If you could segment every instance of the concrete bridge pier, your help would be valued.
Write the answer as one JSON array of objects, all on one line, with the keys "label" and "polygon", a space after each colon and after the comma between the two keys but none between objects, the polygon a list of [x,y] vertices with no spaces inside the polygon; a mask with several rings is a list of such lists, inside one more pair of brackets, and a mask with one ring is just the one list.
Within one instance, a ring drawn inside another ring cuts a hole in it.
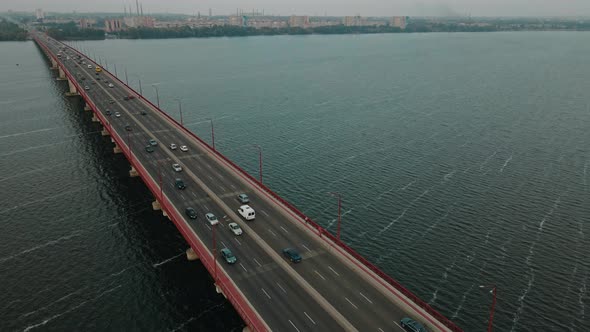
[{"label": "concrete bridge pier", "polygon": [[90,106],[87,104],[85,104],[84,110],[87,111],[91,111],[92,110]]},{"label": "concrete bridge pier", "polygon": [[129,172],[130,177],[137,177],[139,175],[136,169],[132,166],[131,167],[131,168]]},{"label": "concrete bridge pier", "polygon": [[100,120],[97,116],[96,118],[96,114],[93,114],[92,121],[95,122],[100,122]]},{"label": "concrete bridge pier", "polygon": [[159,211],[161,210],[164,217],[166,217],[170,220],[171,220],[167,213],[162,208],[160,202],[156,200],[157,201],[152,202],[152,207],[154,211]]},{"label": "concrete bridge pier", "polygon": [[250,328],[247,326],[245,326],[242,331],[245,332],[251,332]]},{"label": "concrete bridge pier", "polygon": [[[55,70],[59,69],[58,68],[57,62],[52,58],[50,57],[52,67],[51,65],[50,69]],[[48,56],[49,58],[49,55]]]},{"label": "concrete bridge pier", "polygon": [[72,82],[72,81],[68,79],[69,91],[70,92],[66,92],[66,96],[79,96],[79,94],[75,86]]},{"label": "concrete bridge pier", "polygon": [[59,75],[57,79],[55,80],[61,81],[66,80],[66,76],[65,73],[61,67],[57,69],[59,70],[58,71]]},{"label": "concrete bridge pier", "polygon": [[218,283],[213,284],[215,285],[216,291],[218,294],[222,294],[225,298],[227,298],[225,294],[224,294],[222,289],[216,284]]},{"label": "concrete bridge pier", "polygon": [[110,136],[110,134],[104,127],[101,132],[101,135],[104,136]]},{"label": "concrete bridge pier", "polygon": [[196,254],[192,248],[188,248],[186,251],[187,260],[192,261],[199,260],[199,258],[197,254]]},{"label": "concrete bridge pier", "polygon": [[115,143],[115,147],[113,148],[113,152],[116,154],[122,153],[122,149]]}]

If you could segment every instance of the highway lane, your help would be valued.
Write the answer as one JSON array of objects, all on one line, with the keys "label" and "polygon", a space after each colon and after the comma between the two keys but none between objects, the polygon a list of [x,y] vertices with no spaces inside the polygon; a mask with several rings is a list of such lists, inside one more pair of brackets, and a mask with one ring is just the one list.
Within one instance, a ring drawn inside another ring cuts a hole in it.
[{"label": "highway lane", "polygon": [[[217,235],[219,244],[236,243],[236,246],[228,245],[239,256],[239,264],[226,268],[220,264],[219,268],[227,271],[230,275],[237,274],[237,278],[232,276],[240,288],[252,302],[260,302],[258,306],[264,308],[263,318],[268,321],[271,314],[276,324],[268,323],[272,328],[288,330],[296,327],[307,330],[337,330],[341,329],[321,307],[309,301],[306,296],[301,296],[301,292],[294,281],[290,281],[278,268],[277,264],[260,249],[254,243],[247,234],[242,235],[238,241],[232,241],[232,236],[227,229],[222,231],[221,227],[226,227],[226,221],[221,217]],[[200,220],[190,220],[189,222],[201,239],[211,247],[211,226],[206,225],[202,217],[205,212],[212,212],[219,216],[223,215],[216,205],[206,200],[206,194],[194,183],[189,179],[184,179],[187,186],[187,190],[180,191],[175,188],[173,182],[178,173],[172,172],[170,159],[165,154],[161,153],[162,145],[156,147],[154,153],[148,155],[142,148],[146,145],[140,143],[147,142],[153,135],[149,134],[134,125],[134,130],[130,133],[132,149],[141,161],[142,155],[146,155],[148,159],[153,156],[158,160],[170,161],[163,164],[162,178],[164,194],[174,202],[187,202],[191,204],[193,200],[187,200],[185,195],[191,187],[194,201],[208,202],[202,204],[203,209],[195,207],[199,212]],[[139,114],[142,105],[133,106],[131,102],[120,105],[116,98],[123,97],[124,93],[117,93],[118,89],[106,87],[103,80],[96,84],[87,84],[90,89],[88,93],[93,99],[99,109],[109,109],[121,112],[121,118],[115,118],[111,115],[111,124],[125,137],[124,125],[135,115]],[[86,82],[93,80],[96,75],[88,68],[77,67],[65,60],[67,69],[72,73],[86,75]],[[142,161],[144,165],[152,175],[159,174],[157,162]],[[253,261],[249,262],[245,257],[253,257]],[[114,104],[107,103],[111,99],[115,100]],[[160,125],[158,121],[153,125]],[[316,320],[311,317],[317,315]]]},{"label": "highway lane", "polygon": [[[170,166],[173,161],[177,161],[199,174],[199,179],[219,197],[227,207],[236,210],[239,205],[234,196],[241,192],[245,192],[252,198],[251,206],[257,210],[257,220],[250,222],[237,221],[248,230],[244,236],[251,230],[259,236],[271,247],[278,252],[288,246],[298,247],[304,258],[303,263],[292,266],[295,271],[303,277],[358,329],[365,330],[399,330],[397,323],[400,318],[408,315],[405,311],[393,302],[391,294],[386,295],[351,268],[349,264],[343,264],[342,260],[316,238],[291,221],[287,216],[256,191],[251,190],[231,172],[223,168],[188,137],[179,131],[148,105],[139,100],[122,101],[117,107],[125,112],[130,118],[145,125],[145,132],[138,126],[134,126],[132,142],[143,139],[144,144],[153,135],[161,144],[153,154],[160,160],[165,160],[169,171],[162,174],[169,186],[164,189],[166,193],[175,203],[186,204],[186,199],[173,188],[173,174]],[[220,228],[218,234],[230,243],[229,247],[237,254],[240,261],[258,251],[258,255],[242,269],[249,271],[252,266],[260,268],[268,266],[272,269],[280,270],[272,258],[264,254],[260,248],[242,247],[233,241],[229,230]],[[190,150],[187,154],[174,151],[174,160],[168,154],[159,153],[168,143],[187,144]],[[125,95],[124,88],[113,81],[116,87],[96,97],[107,98],[110,93],[120,99]],[[219,216],[225,215],[224,209],[217,208],[215,202],[207,201],[206,206],[199,207],[199,216],[207,209],[215,209],[214,213]],[[120,133],[124,133],[123,120],[114,125]],[[151,162],[150,174],[158,174],[157,165]],[[185,179],[189,188],[199,186],[189,179]],[[267,281],[271,286],[276,279],[282,277],[273,275]],[[138,115],[141,109],[148,110],[148,115],[144,116]],[[93,72],[85,68],[83,72],[90,76],[94,76]],[[195,199],[206,198],[206,194],[202,192]],[[273,290],[285,293],[280,289],[289,285],[284,285]],[[308,319],[308,311],[301,318]],[[295,286],[294,293],[302,291]],[[198,221],[193,227],[199,229]],[[225,219],[221,223],[225,227]]]}]

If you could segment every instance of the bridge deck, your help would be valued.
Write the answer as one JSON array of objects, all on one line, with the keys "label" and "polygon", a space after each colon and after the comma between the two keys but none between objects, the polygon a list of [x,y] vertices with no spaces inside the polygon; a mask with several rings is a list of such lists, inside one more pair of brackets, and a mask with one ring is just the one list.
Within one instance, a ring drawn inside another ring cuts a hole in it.
[{"label": "bridge deck", "polygon": [[[86,65],[81,65],[74,61],[75,50],[68,50],[69,60],[54,57],[64,45],[44,35],[35,34],[36,41],[64,71],[138,172],[213,276],[217,270],[217,283],[251,328],[287,331],[325,331],[348,330],[377,331],[403,331],[398,324],[402,317],[410,316],[420,321],[432,331],[461,331],[451,323],[434,317],[408,298],[322,235],[320,231],[305,224],[301,218],[222,157],[105,70],[98,75],[86,64],[96,65],[85,56]],[[257,214],[255,221],[243,221],[236,212],[240,204],[235,197],[240,193],[247,193]],[[218,249],[228,247],[239,258],[236,264],[228,265],[220,258],[216,264],[212,261],[213,235]],[[304,260],[298,264],[291,264],[282,257],[282,248],[297,247]],[[237,222],[245,232],[242,236],[234,236],[227,226],[229,222]],[[213,212],[221,222],[216,226],[210,226],[203,217],[206,212]],[[196,220],[185,217],[185,207],[193,207],[199,215]],[[168,149],[170,143],[189,146],[188,152]],[[150,154],[145,149],[149,139],[154,139],[159,143]],[[179,191],[174,184],[175,178],[181,178],[188,188]],[[175,172],[170,166],[174,163],[182,164],[183,172]],[[128,95],[139,96],[132,100],[123,100]],[[127,124],[131,127],[131,132],[124,129]],[[105,80],[115,86],[110,89]],[[105,115],[108,109],[113,115]],[[122,115],[115,118],[115,112]]]}]

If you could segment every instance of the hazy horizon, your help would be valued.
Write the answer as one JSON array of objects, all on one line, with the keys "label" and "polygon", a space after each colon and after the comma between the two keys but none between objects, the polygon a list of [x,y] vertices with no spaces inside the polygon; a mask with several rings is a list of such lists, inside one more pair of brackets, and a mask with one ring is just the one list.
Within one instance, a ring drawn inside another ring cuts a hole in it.
[{"label": "hazy horizon", "polygon": [[[203,0],[198,4],[192,3],[182,0],[169,0],[164,3],[157,0],[144,0],[138,2],[142,4],[144,14],[195,14],[208,15],[210,8],[214,15],[232,15],[239,8],[246,12],[257,10],[266,14],[280,15],[341,16],[355,15],[368,16],[457,16],[506,16],[510,17],[569,16],[577,17],[584,16],[590,16],[590,0],[568,0],[567,5],[551,0],[496,0],[492,3],[486,0],[399,0],[394,3],[388,0],[367,0],[362,2],[344,2],[336,0],[302,0],[295,2],[286,0],[282,1],[256,0],[247,2],[235,0],[228,0],[223,3],[210,0]],[[125,0],[104,0],[99,2],[86,2],[71,0],[9,0],[0,2],[0,11],[33,11],[39,7],[47,12],[88,12],[123,13],[124,8],[131,8],[136,11],[135,1]]]}]

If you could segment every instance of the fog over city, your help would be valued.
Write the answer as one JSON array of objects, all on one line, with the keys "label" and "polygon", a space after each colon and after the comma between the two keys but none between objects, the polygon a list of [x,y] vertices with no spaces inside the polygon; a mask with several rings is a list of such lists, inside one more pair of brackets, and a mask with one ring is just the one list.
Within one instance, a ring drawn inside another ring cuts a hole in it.
[{"label": "fog over city", "polygon": [[[233,0],[218,1],[212,0],[189,1],[185,0],[141,0],[145,13],[182,13],[191,14],[199,12],[206,13],[211,9],[214,15],[224,15],[235,13],[237,8],[247,11],[257,10],[276,15],[306,15],[321,16],[325,15],[340,16],[349,15],[376,16],[406,15],[413,16],[461,16],[465,15],[480,16],[590,16],[590,0],[569,0],[565,1],[549,0],[398,0],[365,0],[361,1],[339,0],[300,0],[296,1],[280,0],[253,0],[249,1]],[[0,11],[14,10],[19,11],[32,11],[38,8],[42,8],[46,11],[69,12],[123,12],[123,7],[135,6],[135,1],[115,0],[88,1],[83,0],[2,0],[0,4]]]}]

